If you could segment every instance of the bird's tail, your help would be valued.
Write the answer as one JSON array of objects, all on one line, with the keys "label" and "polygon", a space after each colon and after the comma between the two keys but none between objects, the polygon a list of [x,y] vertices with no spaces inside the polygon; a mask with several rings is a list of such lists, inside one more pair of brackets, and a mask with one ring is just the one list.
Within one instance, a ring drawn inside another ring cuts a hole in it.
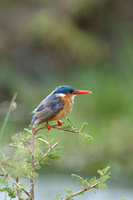
[{"label": "bird's tail", "polygon": [[37,119],[34,114],[30,125],[28,126],[31,127],[32,127],[32,126]]}]

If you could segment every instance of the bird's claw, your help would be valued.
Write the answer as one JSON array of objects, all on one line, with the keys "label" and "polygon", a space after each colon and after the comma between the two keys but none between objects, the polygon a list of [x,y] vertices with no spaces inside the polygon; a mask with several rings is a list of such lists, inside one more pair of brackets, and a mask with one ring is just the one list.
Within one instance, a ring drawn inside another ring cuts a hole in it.
[{"label": "bird's claw", "polygon": [[47,129],[50,130],[51,128],[51,127],[48,123],[47,121]]},{"label": "bird's claw", "polygon": [[61,126],[63,126],[61,125],[65,122],[61,121],[57,121],[58,125]]}]

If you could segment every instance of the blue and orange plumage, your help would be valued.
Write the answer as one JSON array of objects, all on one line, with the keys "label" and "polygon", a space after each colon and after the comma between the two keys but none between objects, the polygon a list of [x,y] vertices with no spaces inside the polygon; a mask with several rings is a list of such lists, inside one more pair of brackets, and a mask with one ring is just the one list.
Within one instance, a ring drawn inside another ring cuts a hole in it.
[{"label": "blue and orange plumage", "polygon": [[33,112],[33,114],[34,114],[30,125],[31,127],[35,124],[40,124],[44,122],[46,122],[47,124],[48,130],[51,128],[48,123],[49,121],[57,121],[59,125],[63,125],[62,124],[59,120],[63,119],[71,110],[73,105],[74,96],[77,94],[86,94],[91,93],[90,91],[80,90],[76,90],[72,88],[69,86],[61,86],[57,88],[42,101]]}]

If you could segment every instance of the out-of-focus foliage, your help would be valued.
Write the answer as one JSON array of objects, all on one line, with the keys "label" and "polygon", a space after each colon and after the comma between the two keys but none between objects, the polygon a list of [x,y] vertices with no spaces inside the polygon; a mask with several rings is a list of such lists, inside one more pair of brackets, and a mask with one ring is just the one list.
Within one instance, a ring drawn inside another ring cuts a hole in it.
[{"label": "out-of-focus foliage", "polygon": [[133,126],[132,122],[133,114],[133,81],[132,77],[133,69],[133,27],[132,23],[133,17],[133,1],[129,0],[125,1],[93,0],[57,0],[35,1],[31,0],[27,1],[5,1],[1,1],[0,12],[0,128],[9,105],[10,99],[16,90],[18,94],[17,101],[17,108],[12,114],[6,128],[4,137],[5,141],[10,139],[12,134],[17,131],[30,124],[31,116],[31,112],[42,99],[58,85],[67,84],[78,89],[87,89],[92,90],[94,94],[90,95],[78,96],[75,99],[75,104],[72,112],[69,117],[74,124],[80,127],[83,121],[87,121],[89,125],[88,131],[94,138],[94,142],[86,145],[71,134],[62,135],[56,131],[54,137],[64,143],[65,149],[60,161],[57,162],[55,168],[63,171],[76,169],[77,171],[94,172],[98,168],[102,168],[109,163],[112,167],[113,174],[119,175],[125,172],[131,175],[133,167],[133,147],[132,143],[133,139]]}]

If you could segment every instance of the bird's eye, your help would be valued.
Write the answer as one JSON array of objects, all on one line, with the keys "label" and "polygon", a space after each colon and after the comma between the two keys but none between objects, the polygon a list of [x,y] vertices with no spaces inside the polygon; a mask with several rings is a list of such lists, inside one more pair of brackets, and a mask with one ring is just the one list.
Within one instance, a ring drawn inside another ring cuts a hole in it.
[{"label": "bird's eye", "polygon": [[71,95],[73,92],[73,90],[70,90]]}]

